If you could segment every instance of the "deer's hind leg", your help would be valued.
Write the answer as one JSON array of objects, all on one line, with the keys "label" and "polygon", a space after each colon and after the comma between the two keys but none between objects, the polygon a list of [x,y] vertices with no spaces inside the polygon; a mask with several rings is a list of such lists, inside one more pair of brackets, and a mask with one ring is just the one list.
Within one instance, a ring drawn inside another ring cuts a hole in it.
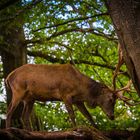
[{"label": "deer's hind leg", "polygon": [[32,130],[30,121],[30,117],[33,107],[34,101],[32,100],[30,101],[24,101],[24,108],[22,113],[22,117],[24,128],[29,129],[27,130]]},{"label": "deer's hind leg", "polygon": [[9,105],[7,112],[6,124],[6,128],[12,127],[11,126],[11,124],[12,116],[15,110],[21,101],[22,100],[21,96],[14,96],[20,93],[16,92],[18,91],[13,91],[12,94],[12,99],[10,104]]}]

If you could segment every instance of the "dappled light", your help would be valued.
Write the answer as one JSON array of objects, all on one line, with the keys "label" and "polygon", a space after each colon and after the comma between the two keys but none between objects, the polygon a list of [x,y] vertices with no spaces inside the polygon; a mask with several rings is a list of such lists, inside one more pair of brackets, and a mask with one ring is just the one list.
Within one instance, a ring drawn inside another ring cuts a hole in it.
[{"label": "dappled light", "polygon": [[[83,139],[97,137],[98,140],[101,135],[101,139],[125,139],[134,140],[140,138],[138,133],[140,128],[140,69],[140,47],[140,26],[140,9],[140,1],[122,0],[57,0],[1,0],[0,3],[0,129],[0,140],[2,135],[10,139],[18,133],[21,137],[25,133],[25,137],[36,138],[49,138],[50,134],[57,137],[61,135],[63,140],[66,137],[72,139]],[[67,64],[74,68],[74,70],[79,72],[79,80],[77,77],[76,72],[72,72],[70,68],[62,68],[58,71],[56,67],[47,72],[38,64],[42,64],[48,66],[61,66]],[[26,64],[33,64],[41,67],[38,71],[33,73],[34,69],[28,68],[23,69],[22,73],[14,70]],[[26,104],[25,97],[31,98],[35,102],[33,107],[31,104]],[[21,130],[29,125],[33,132]],[[62,92],[67,94],[69,100],[65,101],[66,97],[62,96]],[[11,77],[6,85],[5,80],[9,74]],[[43,102],[35,101],[42,98],[46,98]],[[7,118],[10,118],[11,122],[9,120],[6,130]],[[14,113],[9,117],[9,111]],[[49,133],[41,135],[44,131]],[[33,110],[29,118],[30,110]],[[78,130],[78,126],[84,126]],[[23,91],[23,97],[20,96]],[[56,132],[51,134],[52,130]],[[35,94],[39,92],[39,96]],[[13,95],[16,91],[16,96]],[[34,131],[39,131],[35,134]],[[59,81],[55,78],[58,77]],[[86,107],[86,113],[84,112]]]}]

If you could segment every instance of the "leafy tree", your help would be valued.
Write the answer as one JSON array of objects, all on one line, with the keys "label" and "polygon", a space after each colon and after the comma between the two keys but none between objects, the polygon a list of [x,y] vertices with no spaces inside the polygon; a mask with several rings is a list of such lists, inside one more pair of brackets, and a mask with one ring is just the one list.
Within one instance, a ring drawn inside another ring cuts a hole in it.
[{"label": "leafy tree", "polygon": [[[115,23],[115,30],[109,15],[110,13],[112,19],[118,23],[119,19],[115,17],[112,11],[118,10],[119,11],[124,11],[115,7],[114,1],[106,1],[106,5],[108,5],[109,13],[106,7],[104,1],[100,0],[96,1],[90,0],[77,0],[61,1],[55,0],[51,1],[43,0],[35,0],[31,1],[25,0],[22,1],[18,0],[11,1],[8,0],[0,2],[0,16],[1,14],[0,22],[0,49],[2,61],[1,64],[2,73],[1,79],[5,78],[10,71],[17,67],[26,63],[26,57],[29,64],[30,63],[43,63],[47,64],[56,63],[70,63],[75,65],[79,70],[95,80],[102,82],[111,87],[112,87],[112,76],[118,62],[118,38],[115,32],[118,29]],[[140,121],[139,118],[139,106],[128,106],[123,102],[118,100],[115,109],[115,114],[116,118],[115,121],[110,121],[105,115],[100,108],[93,109],[89,109],[98,126],[102,129],[110,129],[114,128],[129,129],[134,129],[138,127]],[[35,111],[40,119],[37,119],[41,129],[54,130],[58,130],[69,128],[71,124],[68,121],[69,119],[62,103],[49,103],[45,106],[39,103],[35,104]],[[132,78],[135,72],[129,68],[134,69],[133,64],[129,67],[126,61],[127,69],[124,63],[120,70],[120,74],[116,80],[116,85],[118,89],[126,85],[130,77],[127,70],[128,70]],[[90,125],[84,117],[77,111],[77,118],[78,124],[84,125],[82,124]],[[134,92],[125,93],[126,96],[138,100],[138,97],[132,85],[131,87]],[[124,47],[123,41],[121,37],[121,32],[120,29],[117,33],[122,46]],[[135,87],[138,92],[137,83],[138,79],[135,77],[133,81]],[[7,94],[8,104],[9,104],[11,97],[11,93]],[[125,57],[125,62],[127,59],[126,50],[122,50]],[[129,39],[125,37],[126,43]],[[123,19],[121,23],[124,23]],[[114,5],[112,8],[111,4]]]}]

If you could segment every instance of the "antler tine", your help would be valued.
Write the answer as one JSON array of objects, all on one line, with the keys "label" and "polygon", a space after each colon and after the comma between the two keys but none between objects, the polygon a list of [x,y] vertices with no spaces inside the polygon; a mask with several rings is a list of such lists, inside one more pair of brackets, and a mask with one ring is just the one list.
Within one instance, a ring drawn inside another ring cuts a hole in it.
[{"label": "antler tine", "polygon": [[122,92],[130,90],[131,84],[132,84],[132,80],[129,80],[126,86],[120,89],[116,90],[116,92],[117,92],[124,91]]},{"label": "antler tine", "polygon": [[131,106],[139,105],[140,103],[140,102],[132,103],[128,101],[132,101],[133,100],[127,97],[125,97],[121,95],[120,97],[120,95],[116,97],[118,97],[118,98],[128,105]]},{"label": "antler tine", "polygon": [[113,75],[113,82],[112,80],[113,84],[113,88],[114,92],[118,98],[122,100],[123,101],[128,105],[132,106],[140,104],[140,102],[134,103],[129,102],[131,101],[135,101],[133,99],[123,96],[123,94],[125,91],[130,92],[130,88],[132,83],[132,80],[128,81],[127,85],[120,89],[116,90],[116,78],[119,73],[120,68],[124,62],[123,55],[120,43],[118,43],[118,54],[119,56],[118,61],[118,65],[117,63],[116,68]]},{"label": "antler tine", "polygon": [[116,90],[116,78],[120,69],[120,68],[124,62],[123,56],[121,48],[120,43],[118,43],[118,52],[119,58],[118,59],[118,63],[114,72],[113,77],[113,89]]},{"label": "antler tine", "polygon": [[123,93],[126,91],[130,91],[130,87],[132,83],[132,80],[131,80],[129,81],[128,81],[127,85],[124,87],[116,91],[116,96],[125,103],[130,106],[134,106],[140,104],[140,102],[137,101],[136,103],[132,103],[129,101],[134,101],[134,100],[125,96],[123,96]]}]

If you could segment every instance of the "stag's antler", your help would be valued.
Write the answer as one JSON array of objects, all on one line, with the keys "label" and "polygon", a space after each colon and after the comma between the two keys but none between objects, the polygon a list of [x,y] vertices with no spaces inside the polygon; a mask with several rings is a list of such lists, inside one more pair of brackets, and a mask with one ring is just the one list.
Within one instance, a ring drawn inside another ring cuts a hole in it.
[{"label": "stag's antler", "polygon": [[127,84],[127,85],[120,89],[117,89],[116,91],[117,93],[121,92],[130,91],[131,83],[132,85],[132,80],[129,80]]},{"label": "stag's antler", "polygon": [[114,72],[113,79],[113,89],[116,95],[120,100],[124,101],[124,103],[128,104],[126,105],[134,106],[140,104],[140,102],[134,100],[125,96],[123,96],[124,92],[127,92],[125,91],[130,92],[131,92],[130,88],[132,83],[131,79],[130,81],[128,81],[127,85],[120,89],[116,89],[116,78],[118,74],[121,74],[119,72],[120,68],[124,62],[122,51],[121,46],[118,42],[118,56],[119,54],[118,65],[117,63],[116,68]]},{"label": "stag's antler", "polygon": [[134,106],[140,104],[140,102],[138,101],[136,101],[132,99],[125,96],[123,96],[123,95],[125,91],[130,92],[131,90],[130,89],[132,82],[132,80],[128,81],[127,85],[122,88],[115,91],[116,95],[120,100],[125,101],[123,102],[130,106]]},{"label": "stag's antler", "polygon": [[114,72],[113,79],[113,89],[116,90],[116,78],[119,73],[118,73],[120,69],[120,68],[124,62],[123,56],[121,48],[120,43],[118,43],[118,52],[119,56],[118,63],[116,66],[116,68]]}]

